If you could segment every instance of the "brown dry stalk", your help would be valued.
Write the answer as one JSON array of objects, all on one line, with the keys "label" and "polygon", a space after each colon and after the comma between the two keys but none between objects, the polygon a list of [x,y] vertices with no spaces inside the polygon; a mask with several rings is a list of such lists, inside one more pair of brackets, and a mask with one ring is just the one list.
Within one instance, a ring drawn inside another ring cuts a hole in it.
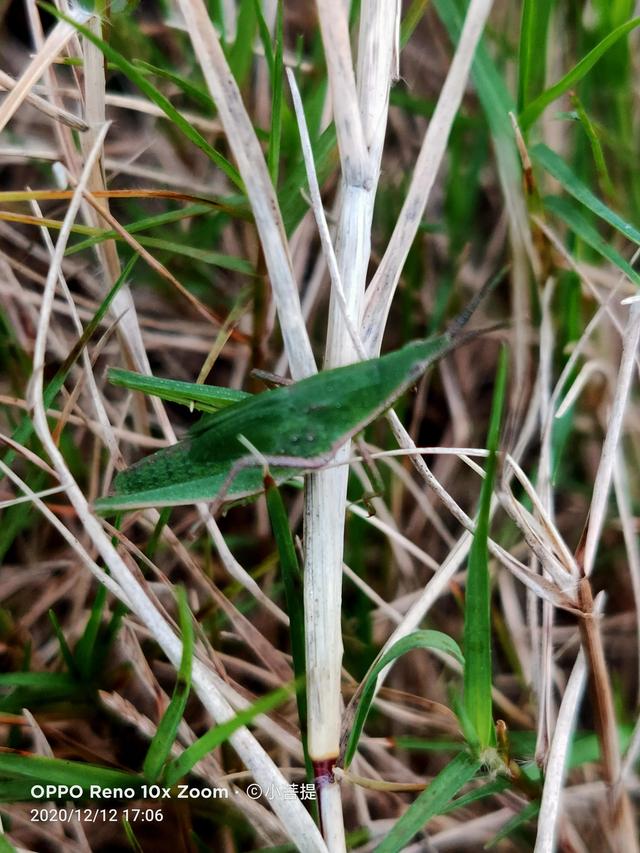
[{"label": "brown dry stalk", "polygon": [[639,850],[637,834],[631,804],[627,790],[621,783],[621,765],[616,720],[611,685],[604,652],[599,618],[594,609],[594,601],[589,578],[583,576],[578,585],[578,595],[583,614],[579,621],[580,633],[589,672],[589,687],[594,710],[594,717],[602,754],[603,775],[609,789],[608,794],[614,840],[613,849],[629,853]]}]

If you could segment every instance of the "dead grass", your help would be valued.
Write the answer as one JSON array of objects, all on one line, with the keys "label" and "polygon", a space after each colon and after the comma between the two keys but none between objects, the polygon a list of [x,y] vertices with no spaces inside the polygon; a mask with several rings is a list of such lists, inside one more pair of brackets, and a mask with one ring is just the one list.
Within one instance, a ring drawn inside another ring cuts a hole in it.
[{"label": "dead grass", "polygon": [[[192,781],[229,790],[232,802],[162,802],[163,823],[132,825],[135,842],[117,822],[34,823],[29,805],[10,797],[0,760],[0,812],[8,840],[21,849],[57,851],[252,849],[374,850],[415,796],[446,764],[451,751],[421,751],[402,737],[429,742],[462,740],[452,698],[460,683],[460,667],[447,656],[413,651],[381,675],[373,714],[351,770],[331,773],[352,719],[350,701],[375,658],[420,626],[462,638],[466,563],[473,535],[499,342],[506,341],[512,353],[511,394],[489,544],[492,589],[494,714],[513,735],[508,787],[431,820],[413,850],[478,850],[534,802],[540,809],[499,843],[499,850],[636,850],[640,597],[637,376],[640,311],[634,283],[537,206],[511,171],[514,141],[490,141],[483,112],[468,79],[472,52],[492,3],[473,0],[457,53],[433,9],[422,16],[397,69],[396,3],[367,2],[353,39],[343,3],[319,0],[317,15],[298,7],[285,10],[286,103],[279,187],[296,168],[300,179],[288,198],[275,192],[265,159],[271,121],[268,66],[257,34],[244,79],[239,47],[226,53],[201,1],[181,0],[168,21],[145,5],[109,26],[92,17],[91,28],[132,59],[168,63],[203,96],[192,98],[173,80],[149,76],[202,136],[237,167],[247,192],[244,199],[213,163],[124,78],[71,24],[52,22],[30,2],[2,7],[1,191],[35,191],[29,203],[0,196],[0,439],[6,447],[0,484],[0,657],[4,673],[70,671],[48,613],[53,611],[68,647],[75,651],[94,610],[99,583],[108,589],[94,651],[106,657],[74,694],[23,693],[0,707],[0,755],[13,749],[138,772],[172,692],[181,652],[174,588],[182,583],[198,630],[192,693],[172,751],[175,756],[207,730],[294,677],[282,581],[263,497],[214,519],[207,505],[130,513],[111,525],[92,513],[91,502],[109,489],[114,472],[182,436],[197,417],[187,409],[110,387],[105,369],[116,364],[159,376],[261,391],[254,367],[299,379],[438,331],[505,261],[511,265],[506,281],[479,310],[478,326],[504,320],[505,326],[451,353],[358,442],[342,448],[333,465],[307,475],[305,492],[284,490],[292,530],[304,562],[310,753],[319,781],[320,830],[305,801],[288,795],[252,800],[250,783],[278,788],[307,781],[295,701],[259,716],[194,766]],[[133,253],[140,259],[52,403],[42,394]],[[519,23],[505,3],[492,11],[489,44],[506,79],[512,76]],[[133,223],[198,204],[203,197],[239,207],[242,215],[199,210],[132,231]],[[629,174],[612,166],[618,196],[609,202],[634,222]],[[332,118],[338,141],[324,165],[310,151]],[[569,158],[574,138],[566,122],[543,137]],[[67,246],[108,227],[111,237],[74,255]],[[550,38],[550,65],[571,66],[569,47]],[[302,197],[309,208],[288,235],[290,204]],[[107,633],[120,601],[128,608],[114,637]],[[254,274],[237,273],[228,259],[249,261]],[[542,780],[517,773],[536,764],[546,773]],[[24,413],[34,434],[14,437]],[[263,3],[267,24],[274,28],[276,4]],[[629,258],[628,245],[607,232],[607,239]],[[84,67],[62,61],[83,55]],[[551,28],[560,38],[560,11]]]}]

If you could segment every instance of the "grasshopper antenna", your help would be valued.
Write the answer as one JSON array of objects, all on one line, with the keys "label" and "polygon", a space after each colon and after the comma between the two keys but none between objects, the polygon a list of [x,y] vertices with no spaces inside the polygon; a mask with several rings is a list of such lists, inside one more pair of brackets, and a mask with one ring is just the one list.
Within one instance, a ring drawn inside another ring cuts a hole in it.
[{"label": "grasshopper antenna", "polygon": [[494,275],[494,276],[484,283],[480,289],[473,297],[465,308],[454,319],[447,328],[446,333],[453,338],[457,337],[462,329],[467,323],[479,305],[496,287],[502,280],[510,268],[510,265],[506,265]]}]

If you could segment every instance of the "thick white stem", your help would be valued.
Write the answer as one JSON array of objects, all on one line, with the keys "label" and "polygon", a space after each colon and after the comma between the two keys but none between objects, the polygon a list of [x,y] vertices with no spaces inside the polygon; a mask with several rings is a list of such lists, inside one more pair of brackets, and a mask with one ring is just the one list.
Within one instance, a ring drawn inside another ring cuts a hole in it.
[{"label": "thick white stem", "polygon": [[[339,744],[340,718],[340,686],[342,651],[341,630],[341,595],[344,527],[349,466],[344,465],[308,475],[305,502],[304,548],[305,552],[305,597],[309,724],[309,752],[314,761],[337,758]],[[369,255],[369,238],[373,201],[372,194],[361,187],[345,187],[336,243],[336,253],[347,315],[358,329],[364,291],[364,278]],[[339,298],[332,296],[330,311],[325,367],[330,368],[356,360],[357,352],[348,330]],[[348,459],[350,455],[350,444],[345,444],[336,455],[336,462]]]},{"label": "thick white stem", "polygon": [[[396,0],[376,0],[363,6],[360,27],[357,93],[355,87],[347,41],[330,38],[332,31],[344,35],[346,24],[342,5],[326,0],[318,4],[326,52],[340,146],[343,179],[341,204],[335,248],[341,292],[332,289],[324,367],[331,368],[359,360],[358,345],[352,330],[360,327],[370,248],[371,227],[387,113],[395,30],[387,24],[397,16]],[[314,762],[328,762],[329,771],[339,752],[341,705],[340,685],[342,653],[341,624],[341,596],[344,528],[349,467],[344,465],[308,476],[305,498],[305,596],[309,754]],[[345,846],[339,786],[329,780],[319,787],[321,817],[325,839],[330,851],[343,851]],[[336,461],[349,459],[350,443],[339,450]]]}]

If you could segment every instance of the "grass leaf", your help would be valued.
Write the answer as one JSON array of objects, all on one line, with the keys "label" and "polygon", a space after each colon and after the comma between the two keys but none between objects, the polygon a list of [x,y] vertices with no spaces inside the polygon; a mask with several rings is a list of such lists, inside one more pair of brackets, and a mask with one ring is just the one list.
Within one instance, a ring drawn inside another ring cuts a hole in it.
[{"label": "grass leaf", "polygon": [[575,111],[577,118],[581,125],[589,142],[598,177],[601,192],[605,194],[605,197],[613,198],[616,194],[607,166],[602,146],[597,128],[591,120],[584,106],[581,101],[574,92],[571,96],[571,103]]},{"label": "grass leaf", "polygon": [[26,706],[32,710],[51,708],[58,703],[76,701],[86,697],[86,690],[72,674],[65,673],[32,672],[0,673],[0,687],[12,687],[14,688],[0,699],[0,712],[7,713],[21,713]]},{"label": "grass leaf", "polygon": [[640,245],[640,231],[612,210],[593,193],[575,174],[566,162],[553,151],[543,144],[539,144],[530,149],[530,155],[533,161],[542,167],[561,184],[563,188],[595,215],[611,225],[628,239]]},{"label": "grass leaf", "polygon": [[5,687],[35,687],[43,690],[66,689],[72,689],[74,685],[74,680],[71,675],[64,673],[38,672],[10,672],[8,673],[0,673],[0,688]]},{"label": "grass leaf", "polygon": [[[200,203],[189,205],[183,208],[144,218],[126,225],[125,230],[130,234],[134,234],[157,227],[163,227],[174,222],[178,222],[188,218],[210,214],[222,213],[249,221],[251,217],[245,206],[239,204],[216,202]],[[110,239],[123,240],[122,236],[113,229],[98,229],[75,226],[73,231],[91,233],[95,234],[85,240],[77,242],[67,248],[64,256],[71,256]],[[60,227],[61,223],[57,223],[51,227]]]},{"label": "grass leaf", "polygon": [[254,4],[259,34],[263,49],[265,58],[267,65],[270,79],[273,80],[274,68],[274,56],[271,35],[262,10],[261,0],[254,0]]},{"label": "grass leaf", "polygon": [[[241,273],[247,275],[255,275],[254,265],[242,258],[192,246],[182,243],[178,243],[161,238],[151,237],[141,237],[138,242],[145,247],[159,249],[173,255],[182,256],[221,268]],[[117,239],[123,240],[120,234]]]},{"label": "grass leaf", "polygon": [[192,83],[187,79],[179,75],[140,59],[133,58],[133,65],[142,71],[154,74],[173,83],[180,88],[181,91],[197,103],[208,112],[214,113],[217,112],[215,104],[208,92]]},{"label": "grass leaf", "polygon": [[136,853],[144,853],[144,851],[137,839],[130,821],[123,817],[122,822],[125,835],[131,849]]},{"label": "grass leaf", "polygon": [[190,691],[194,643],[192,617],[183,587],[178,587],[176,591],[178,602],[179,618],[183,645],[181,660],[172,696],[149,747],[143,766],[143,772],[148,781],[155,782],[159,779],[163,767],[169,756],[176,738],[178,728],[183,716]]},{"label": "grass leaf", "polygon": [[627,275],[634,284],[640,285],[640,276],[619,252],[605,239],[599,233],[596,229],[584,216],[578,208],[565,198],[557,196],[546,196],[543,200],[545,209],[562,219],[577,236],[598,253],[616,266]]},{"label": "grass leaf", "polygon": [[411,4],[408,9],[401,23],[400,34],[400,45],[401,49],[405,47],[426,11],[430,0],[412,0]]},{"label": "grass leaf", "polygon": [[253,46],[257,20],[254,0],[240,0],[237,16],[236,37],[232,47],[227,52],[229,67],[239,87],[243,86],[251,67],[253,60]]},{"label": "grass leaf", "polygon": [[389,834],[375,849],[374,853],[400,853],[429,820],[440,813],[460,789],[473,778],[481,766],[481,762],[462,752],[454,758],[433,780],[430,784],[416,799],[396,823]]},{"label": "grass leaf", "polygon": [[265,475],[265,490],[267,507],[274,537],[278,551],[288,614],[290,622],[289,631],[294,673],[296,681],[296,698],[303,749],[308,775],[312,778],[312,768],[307,746],[307,712],[305,634],[304,623],[303,581],[285,507],[280,492],[270,475]]},{"label": "grass leaf", "polygon": [[499,794],[511,787],[511,781],[504,776],[488,782],[476,788],[461,796],[451,800],[449,804],[442,810],[441,814],[447,814],[490,796]]},{"label": "grass leaf", "polygon": [[76,662],[70,649],[58,620],[54,611],[50,609],[48,615],[53,628],[54,633],[59,644],[62,658],[70,672],[75,675],[79,674]]},{"label": "grass leaf", "polygon": [[485,849],[490,849],[524,825],[535,818],[540,809],[540,801],[534,800],[524,806],[520,811],[504,824],[498,833],[490,840],[485,844]]},{"label": "grass leaf", "polygon": [[268,148],[268,167],[273,185],[277,190],[282,128],[283,87],[284,83],[283,68],[283,5],[282,0],[278,0],[276,22],[276,34],[273,71],[271,80],[272,98],[271,123]]},{"label": "grass leaf", "polygon": [[190,746],[177,758],[168,764],[164,776],[164,783],[172,785],[189,773],[195,764],[225,741],[239,728],[248,724],[257,716],[268,712],[284,702],[292,695],[293,689],[291,685],[287,685],[272,692],[258,699],[249,707],[241,711],[229,720],[214,727]]},{"label": "grass leaf", "polygon": [[520,113],[528,103],[539,93],[543,90],[545,81],[547,45],[547,33],[550,15],[553,5],[553,0],[523,0],[518,61],[518,109]]},{"label": "grass leaf", "polygon": [[397,641],[375,664],[367,674],[345,751],[344,762],[345,768],[349,766],[355,754],[360,737],[375,695],[375,690],[378,677],[384,668],[396,661],[399,657],[417,648],[426,649],[436,649],[449,655],[464,666],[464,659],[459,647],[453,639],[440,631],[430,630],[419,630],[411,633]]},{"label": "grass leaf", "polygon": [[[309,203],[303,191],[306,189],[306,171],[304,162],[300,154],[300,159],[294,167],[290,170],[288,178],[283,183],[278,193],[278,197],[283,220],[287,234],[291,234],[309,208]],[[338,161],[338,157],[335,126],[331,124],[312,145],[314,157],[314,162],[320,187],[327,178]]]},{"label": "grass leaf", "polygon": [[26,779],[35,780],[38,784],[79,785],[84,789],[84,796],[88,796],[92,784],[101,788],[122,787],[131,787],[137,790],[144,781],[139,775],[97,765],[55,758],[0,751],[0,775],[12,780]]},{"label": "grass leaf", "polygon": [[640,16],[617,27],[596,45],[583,59],[578,62],[572,70],[565,75],[555,84],[548,88],[537,97],[519,114],[518,121],[522,131],[526,132],[544,110],[550,104],[574,86],[587,74],[604,54],[621,38],[627,34],[640,24]]},{"label": "grass leaf", "polygon": [[490,746],[493,739],[491,646],[490,585],[488,566],[488,543],[490,506],[497,465],[496,451],[498,446],[502,410],[506,391],[507,355],[504,347],[501,352],[497,371],[487,445],[489,452],[484,479],[481,490],[478,516],[472,545],[469,553],[465,603],[464,642],[465,661],[464,674],[464,705],[465,715],[473,729],[480,751]]},{"label": "grass leaf", "polygon": [[99,585],[91,609],[90,615],[84,630],[74,649],[74,658],[78,669],[85,679],[89,679],[96,669],[95,664],[96,660],[95,649],[107,596],[106,589],[103,585]]}]

